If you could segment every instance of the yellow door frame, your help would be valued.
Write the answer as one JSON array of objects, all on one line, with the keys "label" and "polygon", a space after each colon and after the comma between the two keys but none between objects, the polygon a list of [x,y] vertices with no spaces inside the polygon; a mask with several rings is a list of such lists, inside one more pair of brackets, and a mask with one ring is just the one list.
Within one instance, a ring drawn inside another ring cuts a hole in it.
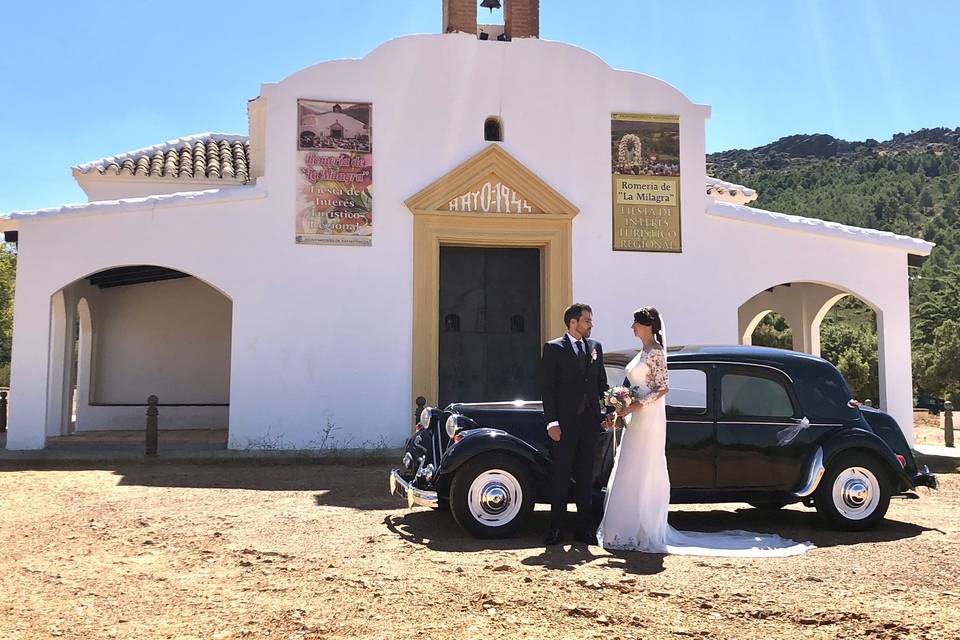
[{"label": "yellow door frame", "polygon": [[[579,211],[575,206],[497,145],[491,145],[455,169],[408,199],[405,203],[414,216],[413,259],[413,335],[412,398],[423,395],[429,407],[435,405],[438,396],[440,246],[512,247],[535,248],[540,250],[541,337],[560,335],[564,330],[562,313],[572,300],[572,221]],[[484,185],[494,184],[510,193],[510,199],[521,212],[504,213],[464,210],[481,206],[477,197],[473,198],[474,206],[464,207],[464,194],[479,194]]]}]

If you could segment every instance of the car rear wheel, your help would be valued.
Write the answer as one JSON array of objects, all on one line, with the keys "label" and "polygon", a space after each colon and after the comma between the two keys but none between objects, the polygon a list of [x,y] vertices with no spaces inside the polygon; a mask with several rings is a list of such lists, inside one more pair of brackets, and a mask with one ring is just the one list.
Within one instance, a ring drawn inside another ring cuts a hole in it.
[{"label": "car rear wheel", "polygon": [[814,495],[814,500],[817,511],[826,522],[837,529],[852,531],[867,530],[884,517],[889,506],[891,493],[889,480],[880,462],[872,456],[862,453],[842,454],[829,465]]},{"label": "car rear wheel", "polygon": [[450,493],[450,508],[457,523],[470,534],[480,538],[503,538],[511,536],[524,524],[534,507],[533,485],[526,470],[516,458],[502,454],[487,454],[470,461],[456,473],[452,481]]}]

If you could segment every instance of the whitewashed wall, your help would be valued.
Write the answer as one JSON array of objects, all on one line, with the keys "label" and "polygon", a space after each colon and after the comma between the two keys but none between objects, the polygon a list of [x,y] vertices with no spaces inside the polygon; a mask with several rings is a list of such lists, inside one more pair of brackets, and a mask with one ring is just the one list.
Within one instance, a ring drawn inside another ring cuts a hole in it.
[{"label": "whitewashed wall", "polygon": [[[911,442],[913,438],[912,384],[909,302],[906,257],[902,251],[854,241],[831,238],[707,216],[709,234],[713,239],[712,250],[704,255],[716,267],[712,290],[719,294],[716,309],[732,309],[721,318],[729,331],[727,342],[735,342],[737,333],[737,308],[757,293],[775,285],[790,282],[812,282],[831,286],[852,293],[876,310],[881,377],[880,384],[883,408],[894,416]],[[695,327],[689,326],[682,335],[690,335]]]},{"label": "whitewashed wall", "polygon": [[[386,43],[362,59],[321,63],[261,89],[266,119],[266,172],[255,189],[240,190],[235,198],[140,206],[24,222],[21,226],[13,371],[15,393],[8,447],[43,447],[43,434],[32,425],[43,424],[47,377],[46,360],[51,295],[66,284],[93,271],[124,264],[156,264],[189,272],[233,299],[230,404],[230,446],[314,446],[329,423],[340,445],[383,439],[399,445],[410,430],[412,299],[412,217],[402,201],[484,148],[483,121],[492,114],[503,118],[504,148],[582,210],[574,224],[574,297],[595,306],[596,336],[610,349],[631,345],[630,316],[636,306],[653,303],[666,314],[670,342],[737,343],[737,307],[762,289],[799,278],[846,286],[884,310],[884,325],[896,332],[907,326],[905,256],[862,245],[706,217],[704,123],[710,112],[662,81],[635,73],[613,70],[593,54],[573,46],[528,38],[502,44],[463,35],[410,36]],[[293,243],[297,98],[372,102],[375,194],[373,247],[298,246]],[[614,112],[673,114],[681,117],[683,254],[611,252],[610,114]],[[884,342],[902,398],[890,400],[896,417],[909,425],[909,345],[905,333]]]},{"label": "whitewashed wall", "polygon": [[96,370],[91,397],[97,403],[120,403],[143,402],[149,394],[157,394],[163,402],[182,403],[223,403],[228,402],[231,302],[221,294],[193,277],[104,289],[93,311],[97,317]]}]

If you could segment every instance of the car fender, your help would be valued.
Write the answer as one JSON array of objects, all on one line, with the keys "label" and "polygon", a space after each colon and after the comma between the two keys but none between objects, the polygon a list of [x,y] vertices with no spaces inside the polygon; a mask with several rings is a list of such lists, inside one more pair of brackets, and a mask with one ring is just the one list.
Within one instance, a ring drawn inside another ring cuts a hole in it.
[{"label": "car fender", "polygon": [[477,428],[462,432],[462,438],[448,447],[441,460],[438,471],[438,486],[442,484],[448,486],[453,476],[460,467],[477,456],[490,452],[501,452],[514,455],[530,464],[534,475],[549,476],[550,460],[543,453],[528,443],[502,430],[490,428]]},{"label": "car fender", "polygon": [[892,478],[898,485],[894,489],[896,493],[914,488],[912,482],[897,458],[895,453],[884,440],[875,434],[864,429],[854,428],[843,432],[822,442],[824,468],[828,467],[837,457],[852,450],[867,451],[885,465]]}]

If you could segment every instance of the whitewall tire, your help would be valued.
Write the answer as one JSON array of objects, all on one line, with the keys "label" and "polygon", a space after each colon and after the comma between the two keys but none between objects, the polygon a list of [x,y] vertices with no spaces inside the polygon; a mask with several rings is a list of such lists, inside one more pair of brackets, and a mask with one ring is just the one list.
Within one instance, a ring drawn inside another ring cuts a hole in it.
[{"label": "whitewall tire", "polygon": [[481,455],[465,464],[454,476],[450,492],[450,507],[455,519],[462,528],[476,537],[483,538],[503,538],[511,536],[525,523],[534,507],[534,487],[522,462],[509,454],[492,453]]},{"label": "whitewall tire", "polygon": [[815,493],[814,500],[818,513],[833,527],[843,530],[856,531],[870,528],[885,516],[890,502],[891,490],[886,471],[881,463],[872,455],[860,452],[840,453],[835,461],[831,461]]}]

